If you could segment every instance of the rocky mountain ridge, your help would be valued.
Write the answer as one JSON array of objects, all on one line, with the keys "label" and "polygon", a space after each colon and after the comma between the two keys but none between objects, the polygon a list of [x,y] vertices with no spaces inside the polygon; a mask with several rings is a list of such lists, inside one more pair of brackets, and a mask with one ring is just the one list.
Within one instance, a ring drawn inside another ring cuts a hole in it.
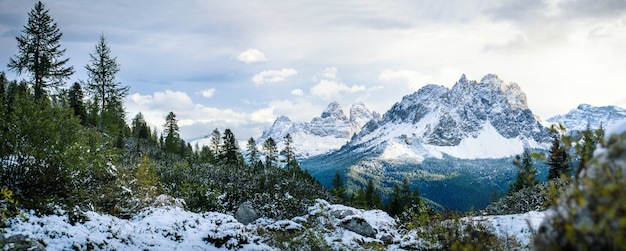
[{"label": "rocky mountain ridge", "polygon": [[347,116],[341,106],[336,102],[331,102],[325,110],[321,113],[320,117],[315,117],[309,122],[304,122],[300,123],[292,122],[287,116],[281,116],[276,119],[273,124],[268,130],[263,132],[262,136],[256,142],[261,143],[271,137],[277,141],[280,147],[285,136],[288,134],[293,138],[295,151],[296,155],[300,158],[305,158],[316,155],[327,153],[338,149],[349,141],[355,134],[360,132],[364,124],[372,120],[376,121],[380,119],[380,115],[377,113],[368,109],[365,104],[359,102],[352,105]]},{"label": "rocky mountain ridge", "polygon": [[607,128],[613,125],[618,121],[626,119],[626,109],[615,106],[594,106],[587,104],[581,104],[575,109],[570,110],[567,114],[559,115],[550,118],[546,121],[553,123],[558,123],[562,124],[570,131],[576,131],[585,130],[588,126],[591,128],[600,128],[600,126]]},{"label": "rocky mountain ridge", "polygon": [[360,151],[367,151],[384,156],[393,155],[390,151],[404,152],[394,157],[422,158],[437,157],[446,154],[456,157],[469,159],[506,157],[521,153],[525,147],[534,148],[542,148],[550,139],[549,131],[541,124],[528,107],[525,95],[516,83],[506,83],[493,74],[488,74],[480,82],[468,80],[464,74],[452,88],[436,85],[427,85],[416,92],[406,96],[385,113],[380,121],[369,122],[349,143]]}]

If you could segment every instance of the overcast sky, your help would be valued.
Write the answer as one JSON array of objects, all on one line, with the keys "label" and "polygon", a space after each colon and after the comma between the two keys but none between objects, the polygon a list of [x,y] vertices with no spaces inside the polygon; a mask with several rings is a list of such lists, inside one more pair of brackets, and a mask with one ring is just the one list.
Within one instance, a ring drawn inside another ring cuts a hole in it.
[{"label": "overcast sky", "polygon": [[[70,82],[86,79],[85,67],[100,35],[104,35],[122,68],[116,79],[131,89],[126,105],[129,120],[140,110],[151,125],[161,127],[169,110],[177,115],[182,136],[189,140],[208,134],[215,128],[232,130],[238,138],[259,137],[277,116],[284,115],[297,122],[307,121],[320,114],[331,101],[338,101],[345,111],[355,102],[363,102],[371,109],[383,113],[404,96],[431,82],[450,87],[465,73],[469,79],[479,80],[488,73],[495,73],[506,82],[517,82],[526,94],[530,108],[543,119],[568,112],[582,102],[597,106],[611,105],[626,106],[626,0],[552,0],[544,1],[510,0],[350,1],[293,1],[271,0],[267,1],[117,0],[55,0],[44,2],[63,33],[61,44],[76,71]],[[6,71],[11,79],[23,78],[7,71],[8,59],[18,52],[15,37],[19,35],[36,0],[0,0],[0,71]]]}]

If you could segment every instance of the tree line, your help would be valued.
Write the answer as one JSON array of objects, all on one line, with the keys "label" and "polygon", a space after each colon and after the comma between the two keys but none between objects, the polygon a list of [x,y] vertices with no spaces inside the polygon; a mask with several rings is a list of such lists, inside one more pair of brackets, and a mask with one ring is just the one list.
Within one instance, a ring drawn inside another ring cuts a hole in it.
[{"label": "tree line", "polygon": [[[75,82],[65,89],[65,83],[75,71],[60,44],[62,33],[43,3],[37,2],[28,15],[28,20],[17,39],[18,52],[10,58],[7,67],[18,75],[26,75],[23,81],[9,80],[4,72],[0,73],[0,183],[4,191],[13,191],[12,195],[21,207],[36,210],[43,213],[52,213],[57,205],[69,210],[94,210],[128,218],[143,207],[174,203],[183,198],[185,208],[196,211],[234,212],[241,203],[251,200],[262,216],[275,217],[292,217],[303,212],[317,198],[336,201],[335,197],[305,171],[300,169],[293,150],[293,142],[290,136],[286,137],[286,147],[279,152],[273,139],[267,139],[260,151],[252,138],[245,159],[231,129],[214,130],[211,145],[195,148],[180,137],[176,116],[173,111],[166,115],[162,134],[149,127],[142,113],[136,114],[127,125],[124,102],[130,88],[115,79],[121,69],[104,35],[100,36],[86,66],[87,79]],[[265,164],[260,158],[264,152]]]}]

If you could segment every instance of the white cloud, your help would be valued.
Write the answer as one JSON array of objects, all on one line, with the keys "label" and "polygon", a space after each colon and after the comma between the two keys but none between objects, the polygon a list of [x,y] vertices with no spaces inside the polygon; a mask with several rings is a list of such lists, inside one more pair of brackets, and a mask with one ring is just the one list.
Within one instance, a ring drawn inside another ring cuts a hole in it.
[{"label": "white cloud", "polygon": [[329,100],[333,98],[339,97],[341,92],[353,93],[367,90],[366,87],[362,85],[355,85],[349,86],[343,83],[337,81],[324,79],[310,89],[311,93],[316,96],[320,97],[324,99]]},{"label": "white cloud", "polygon": [[339,80],[337,73],[338,72],[337,67],[328,67],[319,75],[322,79],[315,85],[310,89],[311,94],[318,97],[328,100],[340,97],[341,92],[354,93],[368,90],[364,85],[355,85],[349,86]]},{"label": "white cloud", "polygon": [[273,111],[274,116],[273,116],[272,120],[279,116],[285,116],[289,117],[293,121],[310,121],[314,116],[319,116],[327,104],[321,105],[315,104],[306,99],[297,99],[295,100],[277,100],[271,101],[268,105]]},{"label": "white cloud", "polygon": [[[136,93],[129,95],[125,104],[128,112],[131,118],[139,112],[142,112],[146,120],[151,127],[155,127],[160,131],[165,120],[165,116],[172,110],[177,117],[179,127],[181,127],[181,133],[182,137],[189,136],[197,136],[197,134],[202,132],[191,132],[182,130],[183,128],[188,127],[199,128],[198,125],[207,124],[218,124],[227,127],[235,127],[250,124],[250,114],[229,109],[221,109],[194,103],[187,93],[178,91],[167,90],[164,92],[156,92],[151,95],[143,95]],[[185,132],[192,134],[185,136]]]},{"label": "white cloud", "polygon": [[338,72],[338,68],[336,67],[329,67],[325,68],[321,75],[322,77],[326,79],[330,79],[334,80],[338,79],[337,74]]},{"label": "white cloud", "polygon": [[378,78],[380,81],[391,82],[400,82],[408,87],[412,91],[416,91],[424,85],[429,83],[433,83],[433,79],[431,77],[423,75],[416,71],[406,70],[397,70],[397,71],[386,69],[379,74]]},{"label": "white cloud", "polygon": [[215,92],[215,88],[211,88],[203,90],[199,93],[204,97],[209,98],[213,96]]},{"label": "white cloud", "polygon": [[253,122],[268,123],[272,123],[275,119],[277,117],[274,113],[274,108],[272,107],[267,107],[269,108],[265,108],[257,110],[251,113],[250,118]]},{"label": "white cloud", "polygon": [[284,68],[280,70],[271,70],[263,71],[253,76],[252,81],[258,86],[267,83],[271,83],[285,81],[288,77],[296,75],[298,71],[292,68]]},{"label": "white cloud", "polygon": [[292,95],[298,96],[302,96],[304,95],[304,91],[301,89],[293,89],[291,92]]},{"label": "white cloud", "polygon": [[257,49],[251,48],[247,49],[247,50],[240,53],[237,58],[238,60],[247,64],[248,64],[267,61],[268,60],[262,52]]}]

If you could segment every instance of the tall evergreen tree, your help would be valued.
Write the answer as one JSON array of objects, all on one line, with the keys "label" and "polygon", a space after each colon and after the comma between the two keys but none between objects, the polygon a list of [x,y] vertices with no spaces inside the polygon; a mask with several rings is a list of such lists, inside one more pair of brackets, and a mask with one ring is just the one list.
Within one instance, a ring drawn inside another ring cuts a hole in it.
[{"label": "tall evergreen tree", "polygon": [[230,129],[225,129],[224,134],[222,139],[223,139],[222,151],[219,158],[222,163],[229,165],[235,165],[239,163],[239,154],[240,156],[238,144],[235,136]]},{"label": "tall evergreen tree", "polygon": [[277,148],[276,143],[273,138],[270,137],[264,141],[263,146],[262,144],[263,151],[265,154],[265,163],[266,167],[274,167],[276,166],[276,162],[278,158],[278,152]]},{"label": "tall evergreen tree", "polygon": [[287,134],[284,138],[285,146],[283,150],[279,153],[285,158],[284,161],[286,164],[285,166],[287,169],[292,168],[299,168],[299,165],[296,158],[295,159],[295,155],[293,147],[293,140],[290,134]]},{"label": "tall evergreen tree", "polygon": [[132,123],[132,133],[134,137],[141,139],[149,139],[151,135],[149,127],[148,127],[144,117],[142,113],[140,112],[133,118]]},{"label": "tall evergreen tree", "polygon": [[589,123],[586,129],[581,132],[581,140],[578,141],[576,145],[576,152],[578,156],[579,164],[575,175],[579,176],[582,171],[587,167],[591,159],[596,148],[596,145],[600,143],[600,139],[604,137],[602,127],[597,130],[591,130]]},{"label": "tall evergreen tree", "polygon": [[381,199],[377,192],[376,193],[376,188],[372,180],[370,179],[369,178],[366,188],[364,192],[364,197],[366,208],[380,208],[381,200]]},{"label": "tall evergreen tree", "polygon": [[166,117],[166,121],[164,125],[166,138],[165,138],[163,147],[166,152],[173,153],[179,153],[180,151],[179,147],[180,139],[179,132],[179,128],[177,124],[176,115],[171,111]]},{"label": "tall evergreen tree", "polygon": [[559,178],[563,174],[568,176],[569,170],[569,156],[565,146],[557,136],[554,135],[552,145],[549,151],[549,155],[548,162],[549,167],[548,180],[553,180]]},{"label": "tall evergreen tree", "polygon": [[9,70],[16,72],[19,75],[26,72],[33,79],[34,99],[38,100],[46,95],[46,89],[59,87],[74,73],[73,66],[65,67],[70,58],[62,59],[66,50],[61,48],[60,41],[62,34],[57,25],[49,14],[43,3],[40,1],[35,4],[34,8],[29,12],[27,24],[23,27],[22,34],[16,38],[19,52],[15,57],[11,57],[7,66]]},{"label": "tall evergreen tree", "polygon": [[73,111],[75,116],[79,117],[82,124],[85,125],[87,121],[87,113],[84,101],[84,94],[82,90],[81,85],[76,81],[70,88],[68,92],[69,100],[69,106]]},{"label": "tall evergreen tree", "polygon": [[95,54],[90,54],[91,59],[89,64],[85,66],[88,74],[87,88],[93,96],[94,101],[98,108],[99,115],[98,128],[102,130],[105,123],[105,119],[109,118],[113,120],[110,124],[115,124],[119,118],[120,109],[123,113],[122,103],[128,93],[129,87],[123,86],[115,80],[116,75],[120,69],[119,65],[116,61],[117,57],[110,57],[110,48],[105,39],[104,35],[102,35],[95,47]]},{"label": "tall evergreen tree", "polygon": [[256,142],[253,137],[250,137],[248,141],[247,142],[247,151],[246,155],[248,159],[249,164],[252,165],[256,165],[259,161],[260,160],[259,151]]},{"label": "tall evergreen tree", "polygon": [[508,193],[511,194],[520,190],[527,187],[531,187],[537,184],[539,182],[536,178],[536,169],[532,163],[532,158],[529,148],[525,148],[523,154],[521,158],[518,154],[515,158],[513,162],[516,167],[518,168],[518,172],[515,180],[509,185],[509,189]]},{"label": "tall evergreen tree", "polygon": [[403,212],[402,193],[401,189],[400,188],[397,184],[394,184],[389,200],[388,199],[387,212],[392,216],[396,216],[402,213]]},{"label": "tall evergreen tree", "polygon": [[344,199],[346,198],[345,193],[345,188],[344,183],[339,172],[336,172],[336,173],[332,181],[332,186],[331,193],[337,197],[340,198]]},{"label": "tall evergreen tree", "polygon": [[210,145],[212,149],[214,154],[219,157],[219,156],[221,153],[221,148],[220,150],[222,143],[222,139],[220,131],[216,128],[212,131]]}]

